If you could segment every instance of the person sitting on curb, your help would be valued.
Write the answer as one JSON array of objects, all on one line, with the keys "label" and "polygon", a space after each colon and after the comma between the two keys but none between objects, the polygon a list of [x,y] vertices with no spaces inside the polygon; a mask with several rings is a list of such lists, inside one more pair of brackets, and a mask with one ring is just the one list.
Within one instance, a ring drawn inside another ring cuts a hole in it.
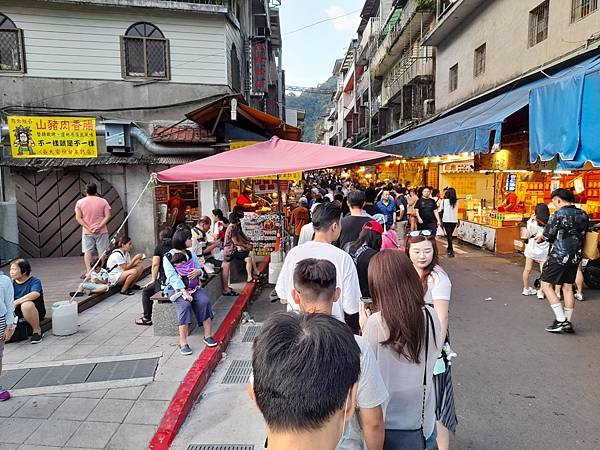
[{"label": "person sitting on curb", "polygon": [[222,263],[221,261],[217,261],[213,256],[213,252],[221,248],[221,242],[218,240],[213,240],[209,243],[209,233],[212,223],[211,219],[207,216],[201,216],[194,227],[191,228],[192,238],[192,251],[200,258],[204,258],[205,262],[212,264],[215,267],[219,267]]},{"label": "person sitting on curb", "polygon": [[80,286],[77,291],[68,293],[70,297],[81,297],[85,295],[98,294],[106,293],[109,289],[108,280],[108,271],[101,266],[101,261],[98,259],[93,259],[91,263],[93,268],[88,277]]},{"label": "person sitting on curb", "polygon": [[145,258],[144,254],[137,254],[132,258],[130,254],[132,247],[132,240],[127,236],[122,236],[117,242],[116,247],[111,253],[107,261],[109,286],[122,285],[120,293],[123,295],[134,295],[133,290],[141,290],[142,288],[135,283],[142,277],[143,271],[143,267],[141,263]]},{"label": "person sitting on curb", "polygon": [[347,325],[325,314],[310,314],[280,313],[271,316],[264,324],[253,345],[252,365],[253,373],[252,383],[247,385],[248,393],[265,419],[268,435],[268,449],[323,450],[334,450],[341,438],[345,437],[347,428],[355,410],[360,369],[360,349]]},{"label": "person sitting on curb", "polygon": [[[383,405],[389,397],[374,354],[368,343],[362,336],[353,335],[361,350],[360,363],[361,369],[358,381],[357,400],[357,415],[353,416],[348,426],[347,439],[336,448],[340,450],[362,449],[366,442],[366,448],[373,449],[382,449],[385,436],[385,427],[383,409]],[[336,287],[336,268],[329,260],[309,259],[301,260],[297,265],[294,272],[294,289],[292,293],[293,298],[303,312],[332,315],[333,306],[340,296],[340,289]]]},{"label": "person sitting on curb", "polygon": [[247,278],[247,282],[258,281],[261,275],[257,267],[252,244],[242,231],[241,220],[243,213],[239,210],[235,210],[230,215],[229,220],[229,224],[226,231],[224,241],[224,257],[222,277],[223,287],[222,295],[227,296],[235,296],[240,295],[229,286],[231,261],[238,260],[245,261],[246,265]]},{"label": "person sitting on curb", "polygon": [[159,244],[155,247],[152,259],[151,274],[151,280],[143,288],[142,295],[143,316],[135,320],[135,324],[143,326],[149,326],[153,325],[152,318],[153,302],[150,298],[156,293],[161,291],[165,283],[165,275],[162,261],[165,254],[169,252],[172,247],[171,240],[173,233],[172,229],[168,228],[163,230],[159,233]]},{"label": "person sitting on curb", "polygon": [[27,322],[31,326],[33,333],[30,339],[30,344],[36,344],[42,341],[42,333],[40,323],[45,318],[46,312],[41,281],[37,278],[31,275],[31,264],[25,259],[16,259],[10,263],[10,276],[13,281],[15,315]]},{"label": "person sitting on curb", "polygon": [[[15,328],[14,317],[14,297],[12,284],[10,278],[0,271],[0,376],[2,373],[2,363],[4,347],[5,342],[8,342],[11,338]],[[0,385],[0,402],[10,399],[10,393]]]},{"label": "person sitting on curb", "polygon": [[[183,255],[187,260],[191,259],[196,270],[187,275],[189,279],[196,278],[201,275],[201,266],[196,255],[189,249],[192,244],[190,231],[186,229],[179,229],[173,234],[172,243],[172,249],[163,257],[163,263],[166,279],[165,295],[171,299],[177,310],[179,334],[179,344],[181,355],[191,355],[192,351],[188,344],[189,326],[192,322],[192,314],[194,314],[198,324],[202,324],[204,333],[204,342],[207,347],[216,347],[219,343],[212,337],[212,320],[214,315],[210,301],[205,291],[199,286],[192,294],[188,292],[184,282],[171,261],[174,255],[178,253]],[[177,291],[180,295],[176,296]]]}]

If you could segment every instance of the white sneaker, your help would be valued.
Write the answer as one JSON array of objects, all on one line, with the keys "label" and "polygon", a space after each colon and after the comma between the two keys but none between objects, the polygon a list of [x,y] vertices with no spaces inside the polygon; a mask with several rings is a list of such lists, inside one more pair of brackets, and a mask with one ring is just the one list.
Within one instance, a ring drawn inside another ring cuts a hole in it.
[{"label": "white sneaker", "polygon": [[522,294],[523,295],[525,296],[536,295],[537,291],[535,288],[529,287],[523,289]]},{"label": "white sneaker", "polygon": [[173,302],[178,299],[181,295],[182,296],[181,292],[177,291],[174,294],[169,297],[170,301]]},{"label": "white sneaker", "polygon": [[542,290],[540,289],[538,290],[537,291],[537,298],[541,300],[545,299],[545,296]]},{"label": "white sneaker", "polygon": [[578,292],[574,294],[576,300],[580,301],[584,301],[585,300],[582,293]]}]

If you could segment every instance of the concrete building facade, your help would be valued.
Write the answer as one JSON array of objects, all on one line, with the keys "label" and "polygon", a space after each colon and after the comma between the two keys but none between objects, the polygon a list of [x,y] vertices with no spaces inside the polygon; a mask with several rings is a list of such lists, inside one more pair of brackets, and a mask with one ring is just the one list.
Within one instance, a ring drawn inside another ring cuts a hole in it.
[{"label": "concrete building facade", "polygon": [[[98,158],[94,160],[12,160],[5,126],[1,143],[4,151],[0,163],[0,206],[12,219],[0,228],[0,250],[14,247],[15,229],[25,226],[17,199],[21,189],[19,177],[50,171],[81,174],[80,181],[92,176],[114,188],[127,212],[147,182],[151,173],[214,153],[215,130],[198,130],[198,125],[184,120],[186,114],[221,96],[240,93],[249,105],[279,117],[284,117],[284,76],[281,66],[281,35],[279,27],[278,3],[265,0],[23,0],[18,2],[0,1],[0,125],[6,122],[8,116],[44,116],[95,117],[98,125]],[[139,203],[137,212],[129,219],[128,232],[135,240],[136,248],[147,253],[153,248],[158,230],[154,220],[158,213],[152,188]],[[134,123],[137,138],[127,154],[111,153],[104,140],[104,122]],[[198,210],[204,213],[209,212],[221,194],[214,183],[200,183],[195,190]],[[156,130],[174,127],[186,136],[171,132],[172,138],[156,137]],[[44,242],[37,242],[41,254]]]},{"label": "concrete building facade", "polygon": [[497,1],[475,0],[460,0],[453,2],[438,0],[436,20],[423,43],[436,47],[436,87],[435,102],[437,111],[442,111],[492,89],[517,79],[585,48],[600,39],[600,13],[597,2],[582,0],[542,1],[538,0],[509,0]]}]

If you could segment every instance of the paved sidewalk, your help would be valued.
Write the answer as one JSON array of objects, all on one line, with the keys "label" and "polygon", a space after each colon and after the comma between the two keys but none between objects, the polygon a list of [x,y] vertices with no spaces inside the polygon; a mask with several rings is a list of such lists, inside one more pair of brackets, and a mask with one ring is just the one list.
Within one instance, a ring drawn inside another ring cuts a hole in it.
[{"label": "paved sidewalk", "polygon": [[[74,335],[61,337],[46,333],[41,344],[32,345],[27,342],[6,345],[4,360],[4,373],[13,369],[54,366],[58,364],[109,361],[124,359],[136,360],[153,356],[160,357],[154,378],[132,379],[103,382],[101,389],[84,384],[61,394],[60,387],[39,388],[36,396],[21,396],[15,390],[15,397],[0,404],[0,449],[37,449],[74,448],[141,449],[146,448],[179,384],[204,347],[202,343],[202,327],[196,328],[188,340],[195,354],[187,357],[179,354],[176,337],[154,337],[152,327],[137,326],[133,321],[141,315],[141,292],[133,296],[115,295],[79,315],[80,331]],[[215,314],[215,331],[237,297],[222,297],[213,303]]]}]

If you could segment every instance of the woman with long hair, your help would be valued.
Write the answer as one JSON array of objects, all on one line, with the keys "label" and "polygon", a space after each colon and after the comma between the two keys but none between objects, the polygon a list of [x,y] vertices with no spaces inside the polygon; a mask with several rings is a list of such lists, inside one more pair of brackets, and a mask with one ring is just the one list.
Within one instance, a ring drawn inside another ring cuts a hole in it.
[{"label": "woman with long hair", "polygon": [[[203,342],[208,347],[214,347],[219,345],[212,335],[212,320],[214,315],[210,301],[206,293],[201,287],[197,287],[193,292],[188,292],[187,285],[194,279],[198,279],[202,274],[202,267],[195,253],[190,250],[192,243],[191,231],[185,229],[179,229],[174,232],[171,242],[172,249],[165,253],[163,260],[163,266],[165,274],[165,293],[175,305],[178,320],[179,342],[180,351],[182,355],[191,355],[192,351],[188,344],[189,327],[195,315],[197,323],[203,327],[204,337]],[[187,276],[186,280],[176,271],[174,262],[176,255],[186,261],[191,261],[194,268]]]},{"label": "woman with long hair", "polygon": [[449,446],[450,432],[455,433],[457,422],[455,409],[451,370],[449,362],[449,357],[455,356],[449,346],[448,333],[448,312],[452,286],[449,278],[445,271],[438,265],[438,249],[435,240],[435,236],[425,231],[410,233],[406,243],[406,253],[409,257],[418,275],[425,294],[424,300],[427,305],[433,307],[440,322],[438,340],[441,344],[442,357],[436,364],[436,369],[433,376],[434,381],[436,401],[437,441],[439,450],[447,450]]},{"label": "woman with long hair", "polygon": [[[401,442],[406,444],[407,434],[411,434],[408,430],[413,430],[412,434],[418,442],[413,442],[414,448],[434,449],[436,437],[435,430],[435,402],[433,392],[432,372],[439,352],[440,323],[432,307],[424,304],[424,289],[420,279],[409,259],[402,252],[391,250],[383,250],[373,257],[370,264],[368,276],[370,293],[375,307],[379,310],[367,318],[363,331],[363,335],[371,346],[376,356],[378,365],[390,396],[384,407],[386,435],[384,449],[393,447]],[[414,436],[415,429],[421,436]]]},{"label": "woman with long hair", "polygon": [[228,296],[240,295],[229,286],[230,271],[230,265],[232,260],[240,260],[245,261],[247,274],[247,282],[258,281],[260,274],[256,262],[251,241],[247,238],[242,229],[241,220],[244,214],[234,210],[229,217],[229,224],[227,227],[224,238],[224,257],[222,277],[223,277],[223,295]]},{"label": "woman with long hair", "polygon": [[413,231],[417,229],[418,223],[415,208],[415,206],[419,198],[414,188],[408,190],[407,199],[407,207],[410,230]]},{"label": "woman with long hair", "polygon": [[368,269],[371,259],[381,250],[382,242],[383,226],[373,219],[364,224],[358,237],[355,241],[347,243],[343,248],[352,258],[357,269],[362,298],[363,297],[367,298],[371,296],[368,283]]},{"label": "woman with long hair", "polygon": [[439,210],[442,220],[443,226],[446,236],[448,245],[447,250],[447,255],[450,257],[454,257],[453,244],[453,234],[458,223],[458,201],[456,191],[453,187],[448,187],[445,191],[444,197],[440,205]]}]

